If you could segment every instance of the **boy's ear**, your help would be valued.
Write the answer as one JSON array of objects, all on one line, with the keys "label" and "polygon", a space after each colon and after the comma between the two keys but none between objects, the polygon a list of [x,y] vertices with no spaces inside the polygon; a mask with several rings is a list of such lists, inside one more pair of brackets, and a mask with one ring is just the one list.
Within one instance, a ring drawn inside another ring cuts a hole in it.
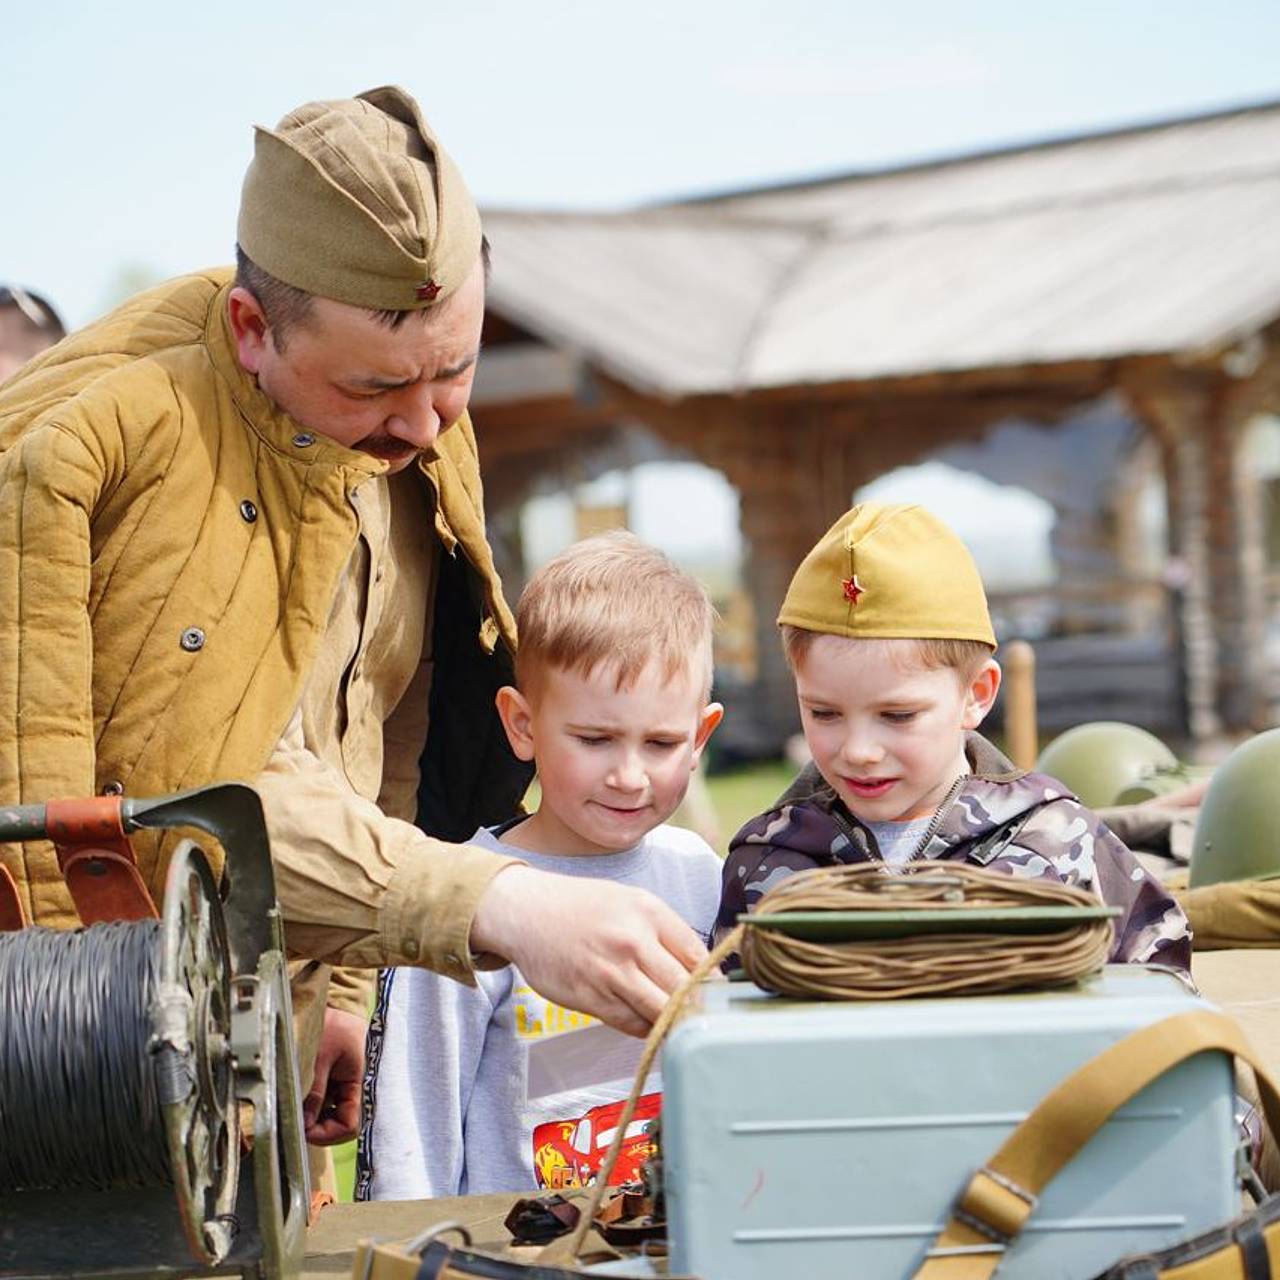
[{"label": "boy's ear", "polygon": [[724,716],[724,709],[721,703],[710,703],[703,709],[695,735],[692,763],[696,765],[702,751],[707,741]]},{"label": "boy's ear", "polygon": [[531,761],[534,757],[534,745],[532,733],[532,714],[530,706],[525,697],[513,686],[502,686],[495,695],[495,705],[513,753],[522,761]]},{"label": "boy's ear", "polygon": [[994,702],[1001,683],[1001,669],[995,659],[988,659],[971,680],[966,692],[965,704],[962,725],[963,729],[977,729],[990,710]]}]

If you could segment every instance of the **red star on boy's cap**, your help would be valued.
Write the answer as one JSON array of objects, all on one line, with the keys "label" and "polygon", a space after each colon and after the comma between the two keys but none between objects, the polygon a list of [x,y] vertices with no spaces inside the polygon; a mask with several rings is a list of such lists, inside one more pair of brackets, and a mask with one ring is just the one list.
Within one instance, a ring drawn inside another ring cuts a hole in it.
[{"label": "red star on boy's cap", "polygon": [[424,301],[434,301],[440,291],[440,287],[432,278],[426,281],[415,288],[415,296],[417,300]]},{"label": "red star on boy's cap", "polygon": [[855,574],[851,578],[843,580],[842,585],[844,598],[852,604],[856,605],[860,596],[865,590],[859,582]]}]

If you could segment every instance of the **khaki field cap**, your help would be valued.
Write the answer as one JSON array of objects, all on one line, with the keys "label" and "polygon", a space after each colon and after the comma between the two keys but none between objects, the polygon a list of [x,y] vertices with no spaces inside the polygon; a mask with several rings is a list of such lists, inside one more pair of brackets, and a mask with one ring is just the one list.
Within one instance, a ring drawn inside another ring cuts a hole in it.
[{"label": "khaki field cap", "polygon": [[274,131],[257,128],[254,158],[245,177],[238,227],[238,243],[252,261],[284,283],[314,294],[374,310],[405,310],[425,307],[454,293],[478,260],[481,242],[480,217],[457,168],[439,144],[411,95],[397,87],[382,87],[350,99],[309,103],[289,113]]},{"label": "khaki field cap", "polygon": [[996,646],[980,575],[965,545],[945,524],[919,506],[863,503],[843,515],[805,558],[792,579],[777,622],[815,632],[857,637],[973,640]]}]

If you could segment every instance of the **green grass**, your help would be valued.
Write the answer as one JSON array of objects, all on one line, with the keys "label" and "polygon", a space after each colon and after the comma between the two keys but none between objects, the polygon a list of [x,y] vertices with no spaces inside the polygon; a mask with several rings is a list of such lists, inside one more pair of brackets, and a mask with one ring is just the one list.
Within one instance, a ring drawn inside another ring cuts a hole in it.
[{"label": "green grass", "polygon": [[334,1158],[336,1194],[339,1201],[350,1203],[353,1199],[353,1189],[355,1172],[356,1144],[354,1140],[334,1148]]},{"label": "green grass", "polygon": [[712,803],[720,820],[722,842],[718,852],[725,853],[728,841],[747,820],[768,810],[793,779],[797,771],[793,765],[783,761],[772,761],[742,767],[709,777],[707,783]]}]

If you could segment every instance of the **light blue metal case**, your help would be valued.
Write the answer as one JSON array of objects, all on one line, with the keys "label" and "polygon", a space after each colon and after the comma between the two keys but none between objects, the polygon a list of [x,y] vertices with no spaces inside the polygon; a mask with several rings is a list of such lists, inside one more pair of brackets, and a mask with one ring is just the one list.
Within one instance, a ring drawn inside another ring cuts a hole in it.
[{"label": "light blue metal case", "polygon": [[[714,1280],[796,1277],[805,1280],[901,1280],[917,1268],[960,1190],[1025,1115],[1070,1072],[1130,1032],[1175,1013],[1206,1005],[1172,975],[1138,966],[1115,966],[1075,989],[1018,995],[886,1002],[805,1002],[770,996],[748,983],[710,984],[701,1009],[674,1029],[664,1052],[662,1133],[672,1270]],[[1162,1077],[1119,1112],[1047,1189],[1021,1236],[1002,1259],[999,1280],[1086,1280],[1126,1253],[1160,1247],[1230,1219],[1239,1211],[1232,1066],[1223,1054],[1201,1054]]]}]

